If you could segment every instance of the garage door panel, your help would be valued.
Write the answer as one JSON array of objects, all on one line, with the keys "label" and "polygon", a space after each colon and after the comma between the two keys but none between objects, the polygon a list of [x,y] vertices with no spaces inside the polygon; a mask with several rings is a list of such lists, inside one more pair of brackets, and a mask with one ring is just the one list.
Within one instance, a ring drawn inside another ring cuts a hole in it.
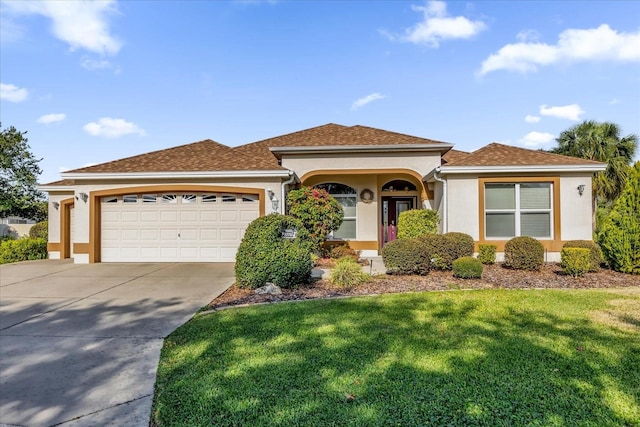
[{"label": "garage door panel", "polygon": [[249,223],[259,216],[259,203],[243,201],[239,195],[217,193],[215,197],[208,196],[205,200],[201,192],[187,201],[179,191],[172,202],[152,201],[142,204],[143,195],[137,194],[137,203],[122,203],[122,197],[117,197],[117,202],[102,203],[101,222],[102,260],[106,262],[162,261],[167,262],[179,261],[196,262],[234,261],[238,246]]}]

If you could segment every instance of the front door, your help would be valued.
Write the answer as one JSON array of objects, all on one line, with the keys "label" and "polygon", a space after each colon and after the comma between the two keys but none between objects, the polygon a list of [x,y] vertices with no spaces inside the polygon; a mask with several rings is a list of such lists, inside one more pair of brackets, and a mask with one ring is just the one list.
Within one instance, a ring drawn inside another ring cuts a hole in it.
[{"label": "front door", "polygon": [[383,196],[382,199],[382,210],[383,208],[382,217],[382,232],[383,244],[396,238],[396,233],[395,233],[400,213],[415,208],[416,198],[414,197],[405,197]]}]

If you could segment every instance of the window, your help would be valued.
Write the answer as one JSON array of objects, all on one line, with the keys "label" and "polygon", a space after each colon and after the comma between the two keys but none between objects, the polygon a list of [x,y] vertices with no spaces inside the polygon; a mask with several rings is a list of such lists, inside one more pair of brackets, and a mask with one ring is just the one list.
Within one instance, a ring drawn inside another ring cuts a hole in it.
[{"label": "window", "polygon": [[236,195],[222,195],[222,202],[225,203],[235,203],[236,201]]},{"label": "window", "polygon": [[137,203],[137,199],[138,199],[137,195],[124,195],[123,198],[123,203]]},{"label": "window", "polygon": [[118,202],[118,198],[116,197],[106,197],[102,199],[103,204],[104,203],[116,203]]},{"label": "window", "polygon": [[178,199],[177,195],[175,194],[163,194],[162,197],[162,203],[165,204],[176,204]]},{"label": "window", "polygon": [[183,194],[182,197],[182,203],[185,204],[196,203],[197,199],[196,195],[194,194]]},{"label": "window", "polygon": [[202,197],[202,203],[216,203],[217,201],[217,195],[213,194],[203,194]]},{"label": "window", "polygon": [[254,195],[250,195],[244,194],[242,196],[242,202],[245,203],[254,203],[258,201],[258,196]]},{"label": "window", "polygon": [[356,190],[346,185],[337,183],[326,183],[324,184],[316,185],[315,188],[324,189],[340,203],[344,211],[344,219],[342,225],[330,235],[331,238],[338,239],[356,239],[357,200]]},{"label": "window", "polygon": [[552,238],[552,183],[486,183],[485,188],[485,238],[511,238],[517,236],[530,236],[536,238]]},{"label": "window", "polygon": [[155,194],[143,194],[142,197],[142,203],[156,203],[157,199],[157,195]]}]

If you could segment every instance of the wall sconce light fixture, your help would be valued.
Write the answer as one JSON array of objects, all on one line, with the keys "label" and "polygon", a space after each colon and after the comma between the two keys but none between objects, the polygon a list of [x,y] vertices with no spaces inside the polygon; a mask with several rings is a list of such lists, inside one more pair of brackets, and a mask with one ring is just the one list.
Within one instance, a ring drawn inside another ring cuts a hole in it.
[{"label": "wall sconce light fixture", "polygon": [[275,194],[273,190],[269,189],[267,190],[267,194],[270,200],[273,200]]},{"label": "wall sconce light fixture", "polygon": [[60,205],[59,203],[54,201],[53,203],[52,201],[52,206],[57,210],[58,210]]},{"label": "wall sconce light fixture", "polygon": [[272,209],[273,211],[277,211],[279,207],[279,201],[275,195],[274,196],[271,200],[272,202]]},{"label": "wall sconce light fixture", "polygon": [[583,184],[579,185],[578,185],[577,189],[580,196],[582,196],[584,192],[585,188],[585,185]]},{"label": "wall sconce light fixture", "polygon": [[88,194],[87,194],[83,192],[79,193],[80,200],[81,199],[86,203],[88,199]]}]

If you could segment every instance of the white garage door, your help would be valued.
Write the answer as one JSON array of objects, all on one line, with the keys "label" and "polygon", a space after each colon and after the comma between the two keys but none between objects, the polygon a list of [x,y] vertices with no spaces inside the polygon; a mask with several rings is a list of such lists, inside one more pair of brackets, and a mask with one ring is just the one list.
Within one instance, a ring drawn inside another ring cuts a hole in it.
[{"label": "white garage door", "polygon": [[234,261],[236,252],[245,231],[250,222],[259,216],[259,204],[257,195],[218,193],[166,193],[162,194],[133,194],[115,197],[106,197],[101,199],[101,261],[106,262],[223,262]]}]

